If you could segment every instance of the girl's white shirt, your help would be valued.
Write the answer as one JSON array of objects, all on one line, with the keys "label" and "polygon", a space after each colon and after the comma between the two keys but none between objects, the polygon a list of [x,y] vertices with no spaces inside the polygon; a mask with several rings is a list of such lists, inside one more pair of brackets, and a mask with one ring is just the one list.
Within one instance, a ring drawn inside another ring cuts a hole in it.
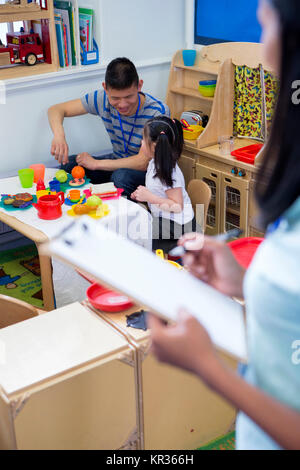
[{"label": "girl's white shirt", "polygon": [[181,188],[183,197],[183,208],[182,212],[178,213],[163,211],[156,205],[148,203],[149,209],[154,217],[161,217],[172,220],[178,224],[183,225],[191,221],[195,215],[192,206],[191,201],[185,188],[185,184],[184,177],[182,172],[177,164],[172,173],[173,187],[168,186],[162,183],[159,178],[155,176],[156,172],[154,163],[154,159],[151,159],[148,165],[146,176],[146,188],[156,196],[167,199],[166,191],[170,189]]}]

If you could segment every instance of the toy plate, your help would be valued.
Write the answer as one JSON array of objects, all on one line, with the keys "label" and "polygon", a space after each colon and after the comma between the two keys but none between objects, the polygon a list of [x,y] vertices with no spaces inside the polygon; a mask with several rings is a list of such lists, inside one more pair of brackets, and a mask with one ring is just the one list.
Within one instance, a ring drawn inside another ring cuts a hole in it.
[{"label": "toy plate", "polygon": [[[87,215],[95,219],[99,219],[109,214],[110,211],[108,206],[107,204],[103,204],[96,210],[94,210],[84,215]],[[67,211],[67,214],[72,217],[81,217],[81,215],[76,214],[74,211],[76,204],[72,206],[70,210]]]},{"label": "toy plate", "polygon": [[[32,208],[32,203],[36,203],[37,201],[37,199],[35,195],[33,195],[32,194],[33,198],[32,200],[25,203],[23,204],[25,205],[17,208],[11,205],[5,205],[4,203],[4,199],[9,195],[3,194],[1,194],[1,196],[0,207],[6,209],[4,210],[8,211],[25,210],[30,208],[31,206]],[[15,195],[11,195],[12,197]]]},{"label": "toy plate", "polygon": [[254,256],[257,249],[264,239],[257,237],[248,237],[244,238],[238,239],[228,243],[229,246],[235,258],[240,265],[247,269],[251,262]]},{"label": "toy plate", "polygon": [[[76,186],[73,186],[68,183],[73,179],[73,178],[71,174],[68,174],[68,180],[64,183],[60,183],[60,188],[61,191],[65,192],[71,188],[72,189],[76,189],[81,187],[85,185],[86,184],[90,183],[90,179],[86,178],[86,177],[84,178],[85,182],[80,185]],[[55,179],[54,177],[53,179]]]},{"label": "toy plate", "polygon": [[80,199],[80,201],[74,202],[73,202],[67,197],[66,196],[64,203],[68,206],[72,206],[78,204],[84,204],[86,201],[86,197]]},{"label": "toy plate", "polygon": [[95,308],[107,312],[119,312],[125,310],[133,306],[133,302],[126,296],[113,291],[108,289],[103,286],[99,285],[98,283],[94,283],[88,288],[86,293],[89,301]]}]

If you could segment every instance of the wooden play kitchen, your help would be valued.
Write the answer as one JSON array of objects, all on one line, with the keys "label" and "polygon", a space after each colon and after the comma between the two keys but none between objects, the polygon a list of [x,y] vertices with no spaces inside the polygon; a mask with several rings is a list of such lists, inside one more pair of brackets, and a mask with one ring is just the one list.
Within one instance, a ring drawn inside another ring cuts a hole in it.
[{"label": "wooden play kitchen", "polygon": [[[262,57],[262,45],[251,43],[225,43],[204,47],[197,53],[195,62],[193,66],[184,65],[181,51],[176,52],[172,61],[170,72],[167,96],[167,103],[170,108],[172,116],[180,120],[183,112],[198,109],[209,116],[208,124],[196,139],[185,139],[184,150],[179,162],[185,177],[186,185],[193,179],[202,179],[211,187],[212,197],[208,211],[206,233],[211,235],[224,232],[236,227],[243,229],[243,236],[263,236],[256,221],[256,209],[253,197],[253,190],[257,172],[263,153],[261,147],[264,142],[266,135],[262,138],[252,138],[251,132],[241,137],[236,136],[233,143],[235,155],[223,155],[219,145],[219,140],[224,136],[233,136],[235,128],[234,124],[235,100],[241,96],[237,83],[237,73],[244,73],[244,68],[255,69],[261,68],[264,72],[272,73]],[[204,96],[199,92],[199,82],[217,80],[214,97]],[[258,93],[259,106],[263,106],[264,96],[262,92],[262,99]],[[265,118],[262,112],[261,129],[265,130]],[[248,146],[252,146],[241,155],[238,150]]]},{"label": "wooden play kitchen", "polygon": [[[158,363],[149,351],[150,343],[149,332],[126,326],[126,316],[141,309],[137,306],[121,313],[105,313],[95,309],[87,300],[83,304],[75,303],[4,328],[0,332],[0,340],[7,354],[5,360],[0,362],[0,449],[194,449],[228,431],[235,418],[235,410],[206,387],[202,382],[192,375],[175,368]],[[232,367],[236,367],[236,362],[224,355],[223,359]]]}]

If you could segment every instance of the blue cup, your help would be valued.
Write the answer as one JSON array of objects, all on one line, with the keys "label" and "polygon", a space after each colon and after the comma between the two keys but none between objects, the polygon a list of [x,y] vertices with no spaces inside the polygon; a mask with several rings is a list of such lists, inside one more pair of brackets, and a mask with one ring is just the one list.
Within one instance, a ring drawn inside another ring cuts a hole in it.
[{"label": "blue cup", "polygon": [[61,188],[60,190],[60,182],[58,180],[54,179],[53,180],[49,182],[49,187],[51,191],[53,191],[60,192]]},{"label": "blue cup", "polygon": [[185,66],[192,66],[195,64],[196,56],[196,50],[192,50],[186,49],[187,50],[183,50],[182,53],[183,61]]}]

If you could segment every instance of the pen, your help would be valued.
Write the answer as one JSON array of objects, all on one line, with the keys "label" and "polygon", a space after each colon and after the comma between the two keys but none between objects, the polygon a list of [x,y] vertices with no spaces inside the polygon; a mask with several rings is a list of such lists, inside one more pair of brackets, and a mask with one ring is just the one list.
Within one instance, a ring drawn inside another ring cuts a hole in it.
[{"label": "pen", "polygon": [[[233,238],[236,238],[243,234],[243,230],[236,228],[222,234],[217,235],[213,237],[216,240],[225,242]],[[169,252],[169,256],[175,257],[179,257],[183,256],[186,252],[191,251],[201,251],[199,250],[188,250],[183,246],[178,246],[174,248]]]}]

